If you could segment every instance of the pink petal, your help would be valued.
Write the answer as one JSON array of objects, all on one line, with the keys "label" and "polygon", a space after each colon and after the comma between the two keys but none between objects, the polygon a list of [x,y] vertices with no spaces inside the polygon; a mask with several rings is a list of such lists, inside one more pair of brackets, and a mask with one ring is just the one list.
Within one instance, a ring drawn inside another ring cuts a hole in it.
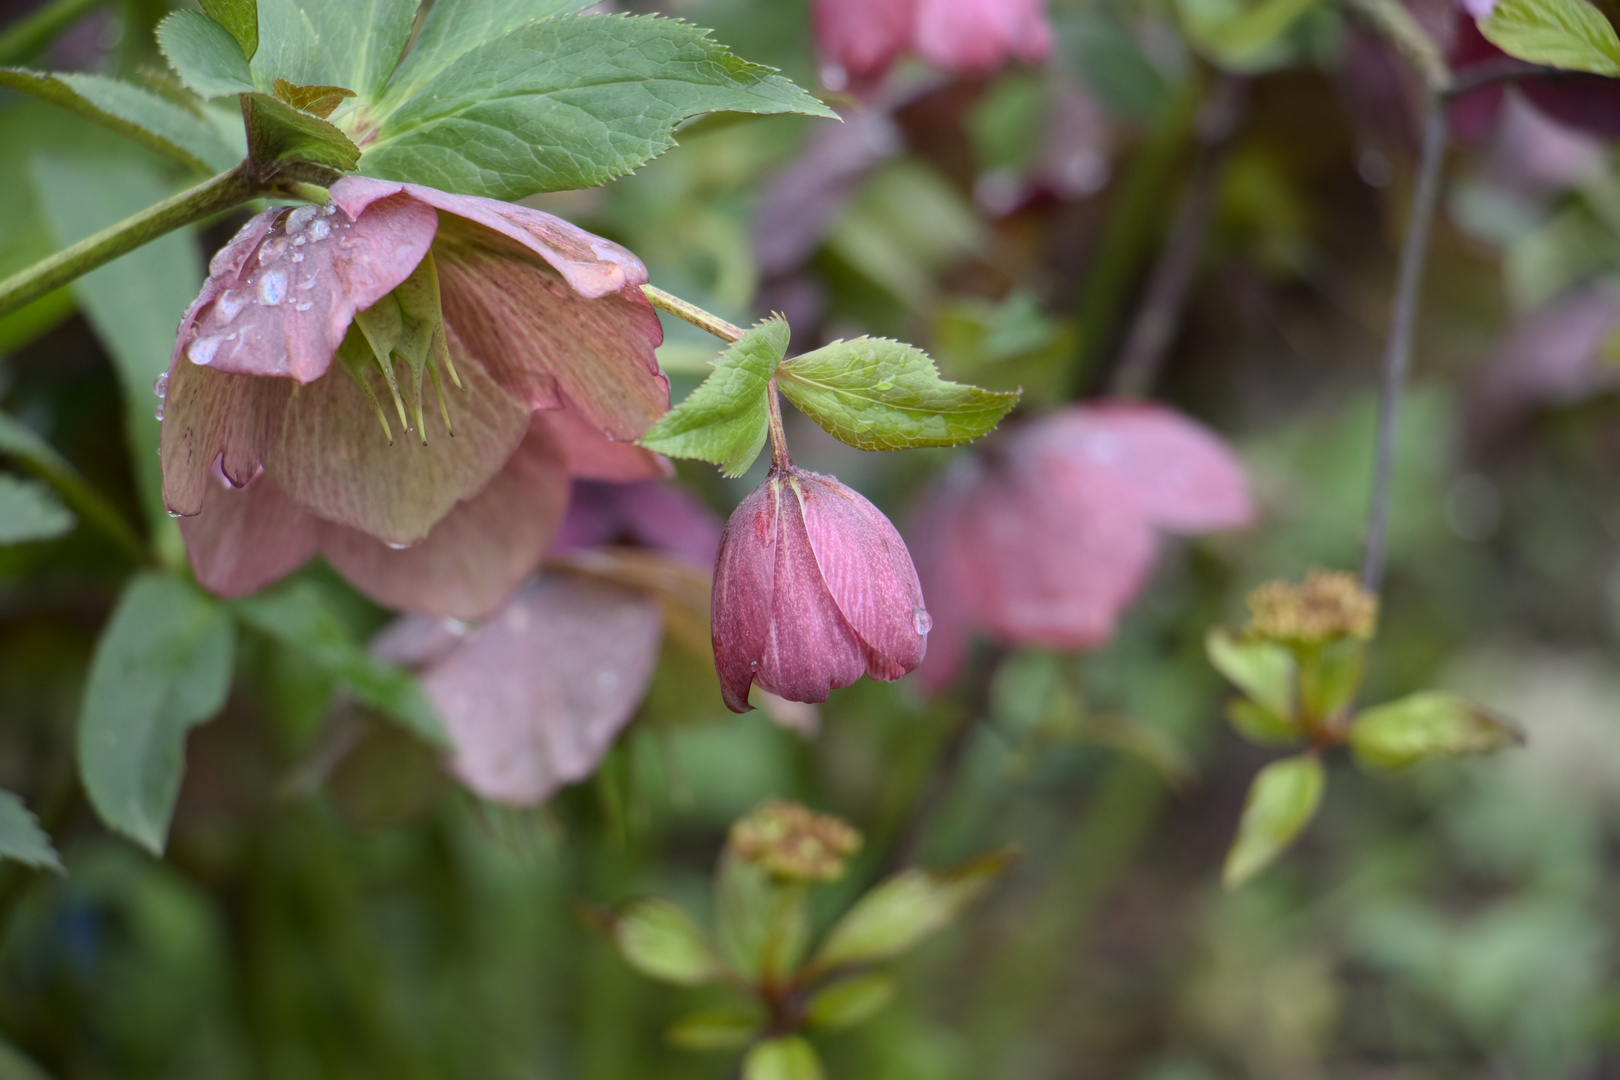
[{"label": "pink petal", "polygon": [[563,785],[583,779],[595,769],[644,696],[654,668],[660,640],[660,615],[656,603],[634,592],[586,579],[560,575],[549,577],[524,590],[499,616],[467,637],[461,647],[423,673],[422,686],[441,714],[456,749],[450,767],[467,786],[486,799],[521,805],[541,803]]},{"label": "pink petal", "polygon": [[954,682],[968,656],[968,648],[974,627],[980,623],[975,604],[979,593],[979,572],[969,556],[967,545],[968,527],[964,515],[970,509],[967,499],[983,466],[969,453],[958,458],[940,479],[931,486],[909,521],[910,547],[932,621],[925,658],[918,671],[927,688],[938,692]]},{"label": "pink petal", "polygon": [[1475,423],[1486,429],[1495,428],[1538,406],[1572,403],[1620,385],[1620,371],[1598,362],[1599,351],[1620,326],[1620,291],[1608,284],[1594,283],[1577,287],[1518,319],[1486,359],[1475,405]]},{"label": "pink petal", "polygon": [[623,482],[672,476],[674,471],[668,459],[631,442],[613,441],[572,410],[568,409],[541,410],[537,415],[550,427],[563,451],[570,475],[587,480]]},{"label": "pink petal", "polygon": [[891,681],[915,669],[924,657],[931,620],[925,609],[921,587],[906,545],[890,521],[858,492],[830,478],[801,471],[791,478],[796,481],[802,518],[819,571],[829,593],[843,617],[868,648],[867,675]]},{"label": "pink petal", "polygon": [[429,441],[425,447],[415,433],[400,432],[395,411],[385,403],[395,437],[390,444],[371,404],[347,374],[339,370],[297,392],[287,404],[281,424],[265,451],[264,467],[294,502],[325,520],[347,525],[388,543],[407,544],[422,540],[457,502],[483,489],[511,456],[529,428],[529,408],[505,394],[475,362],[457,364],[465,392],[446,385],[444,390],[455,435],[446,433],[430,388],[424,405]]},{"label": "pink petal", "polygon": [[778,486],[768,481],[754,490],[739,504],[724,528],[717,557],[711,601],[712,646],[725,704],[734,712],[749,712],[748,694],[769,638],[776,569],[779,499]]},{"label": "pink petal", "polygon": [[627,544],[676,555],[708,570],[714,563],[720,540],[721,524],[714,513],[678,485],[651,480],[623,485],[574,481],[568,512],[552,548],[556,552],[617,544]]},{"label": "pink petal", "polygon": [[909,43],[916,16],[917,0],[815,0],[813,12],[817,45],[824,65],[832,69],[823,76],[830,89],[841,90],[850,77],[860,81],[867,81],[883,74]]},{"label": "pink petal", "polygon": [[259,472],[272,434],[278,430],[293,383],[289,380],[260,378],[222,373],[179,358],[171,363],[164,405],[164,418],[159,432],[165,505],[172,514],[195,515],[202,509],[216,462],[235,485],[246,486]]},{"label": "pink petal", "polygon": [[308,384],[325,373],[356,312],[370,307],[410,276],[430,248],[439,223],[430,207],[402,195],[379,201],[354,217],[335,206],[284,208],[256,216],[212,262],[209,282],[182,324],[174,355],[220,371],[263,376],[288,376]]},{"label": "pink petal", "polygon": [[295,570],[315,554],[317,521],[291,503],[267,476],[259,475],[240,489],[231,484],[216,464],[213,483],[208,485],[200,513],[181,519],[179,525],[189,560],[199,583],[212,592],[228,599],[247,595]]},{"label": "pink petal", "polygon": [[919,0],[914,43],[919,55],[935,66],[954,72],[978,72],[992,69],[1012,59],[1040,61],[1051,51],[1052,31],[1045,12],[1045,0]]},{"label": "pink petal", "polygon": [[559,452],[543,426],[535,425],[515,453],[482,491],[456,506],[432,528],[424,540],[405,549],[395,549],[363,532],[341,525],[322,523],[320,548],[334,568],[361,591],[385,606],[433,616],[473,619],[489,615],[507,601],[523,579],[537,567],[563,518],[568,496],[568,481]]},{"label": "pink petal", "polygon": [[423,667],[446,657],[460,645],[470,631],[465,623],[452,619],[432,618],[420,615],[407,615],[394,620],[373,638],[369,647],[371,654],[381,660],[413,668]]},{"label": "pink petal", "polygon": [[1206,427],[1172,410],[1152,404],[1115,402],[1066,408],[1034,423],[1017,434],[1012,453],[1049,457],[1062,468],[1103,473],[1148,522],[1170,532],[1193,533],[1245,527],[1253,521],[1254,507],[1241,463],[1223,441]]},{"label": "pink petal", "polygon": [[866,644],[857,636],[827,588],[807,528],[806,517],[791,480],[773,477],[766,484],[777,490],[775,565],[769,627],[755,680],[763,688],[791,701],[826,702],[831,689],[849,686],[858,680],[872,662]]}]

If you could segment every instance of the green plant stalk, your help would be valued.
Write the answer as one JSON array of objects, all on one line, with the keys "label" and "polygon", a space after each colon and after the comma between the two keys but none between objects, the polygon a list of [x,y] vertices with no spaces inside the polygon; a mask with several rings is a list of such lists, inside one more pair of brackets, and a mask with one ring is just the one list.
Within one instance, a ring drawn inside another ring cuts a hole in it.
[{"label": "green plant stalk", "polygon": [[105,1],[103,0],[54,0],[20,21],[0,37],[0,66],[10,66],[24,62],[45,48],[64,30]]},{"label": "green plant stalk", "polygon": [[716,337],[729,342],[737,342],[745,334],[742,329],[686,301],[652,285],[641,285],[642,291],[654,308],[681,319]]},{"label": "green plant stalk", "polygon": [[261,193],[257,185],[240,166],[178,194],[97,233],[0,282],[0,318],[11,313],[108,262],[170,232],[250,201]]}]

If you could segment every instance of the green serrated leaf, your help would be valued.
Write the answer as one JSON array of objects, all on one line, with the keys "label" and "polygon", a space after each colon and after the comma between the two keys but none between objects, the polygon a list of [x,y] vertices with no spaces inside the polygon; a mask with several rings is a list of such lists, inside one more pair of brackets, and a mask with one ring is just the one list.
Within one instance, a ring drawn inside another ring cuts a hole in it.
[{"label": "green serrated leaf", "polygon": [[237,43],[245,60],[251,61],[258,49],[259,37],[258,16],[256,0],[198,0],[206,16],[224,28]]},{"label": "green serrated leaf", "polygon": [[1489,17],[1479,22],[1479,29],[1486,38],[1509,55],[1530,62],[1564,69],[1585,71],[1608,76],[1620,76],[1620,37],[1603,13],[1585,0],[1498,0]]},{"label": "green serrated leaf", "polygon": [[413,676],[403,669],[375,658],[359,646],[318,587],[307,581],[234,602],[231,609],[240,620],[279,642],[351,687],[362,701],[391,718],[433,746],[448,747],[450,743],[440,719]]},{"label": "green serrated leaf", "polygon": [[819,1059],[811,1045],[801,1037],[792,1036],[765,1040],[755,1045],[744,1058],[741,1080],[823,1080],[825,1074]]},{"label": "green serrated leaf", "polygon": [[929,446],[950,446],[970,441],[989,433],[1018,400],[1019,392],[998,393],[942,380],[934,363],[923,351],[901,342],[864,337],[848,341],[840,341],[785,362],[776,373],[780,390],[798,408],[841,441],[864,450],[889,450]]},{"label": "green serrated leaf", "polygon": [[55,104],[136,141],[142,145],[201,172],[212,173],[229,168],[238,159],[218,129],[204,117],[141,87],[96,75],[45,73],[16,68],[0,68],[0,84]]},{"label": "green serrated leaf", "polygon": [[174,72],[187,87],[205,98],[222,97],[255,90],[252,71],[238,43],[224,27],[201,13],[183,10],[170,14],[158,25],[156,33],[159,47]]},{"label": "green serrated leaf", "polygon": [[297,109],[267,94],[246,93],[241,95],[242,109],[246,125],[250,160],[261,176],[271,175],[279,168],[294,162],[308,163],[341,173],[353,170],[359,161],[360,151],[338,128],[326,121]]},{"label": "green serrated leaf", "polygon": [[739,1049],[747,1045],[761,1026],[761,1018],[751,1013],[733,1010],[709,1010],[684,1017],[666,1030],[665,1040],[673,1046],[690,1051],[706,1051]]},{"label": "green serrated leaf", "polygon": [[1325,775],[1321,759],[1314,754],[1304,754],[1273,762],[1262,769],[1251,784],[1236,838],[1227,856],[1223,870],[1223,882],[1229,889],[1241,885],[1267,866],[1289,846],[1314,816],[1319,806],[1325,782]]},{"label": "green serrated leaf", "polygon": [[[268,91],[277,77],[299,86],[312,85],[341,86],[354,90],[365,102],[377,99],[396,68],[409,38],[419,0],[259,0],[259,18],[263,43],[250,68],[257,87]],[[459,1],[435,6],[458,7]]]},{"label": "green serrated leaf", "polygon": [[997,852],[948,871],[905,870],[885,880],[860,899],[830,931],[809,966],[812,971],[823,972],[847,965],[885,960],[907,950],[926,937],[950,925],[1014,859],[1010,852]]},{"label": "green serrated leaf", "polygon": [[771,69],[742,61],[695,27],[658,16],[564,16],[528,23],[461,56],[383,118],[365,157],[366,174],[427,184],[458,193],[513,200],[536,192],[591,187],[631,172],[673,146],[675,127],[690,117],[712,112],[836,114]]},{"label": "green serrated leaf", "polygon": [[11,859],[32,867],[62,872],[63,868],[58,855],[47,834],[40,827],[36,819],[18,796],[8,791],[0,790],[0,857]]},{"label": "green serrated leaf", "polygon": [[1223,628],[1212,628],[1205,637],[1206,655],[1213,667],[1262,707],[1278,717],[1287,718],[1293,716],[1297,667],[1293,654],[1284,646],[1273,642],[1244,639]]},{"label": "green serrated leaf", "polygon": [[766,442],[769,427],[768,384],[786,353],[790,332],[786,321],[779,316],[757,323],[719,357],[710,376],[680,404],[659,419],[640,441],[640,445],[668,456],[701,460],[721,466],[724,475],[734,478],[748,470]]},{"label": "green serrated leaf", "polygon": [[380,109],[383,114],[391,111],[464,55],[481,46],[491,43],[523,25],[544,18],[574,14],[592,5],[596,0],[460,0],[454,3],[435,3],[428,9],[419,34],[388,84]]},{"label": "green serrated leaf", "polygon": [[47,485],[0,473],[0,545],[24,543],[56,538],[70,532],[75,524],[75,517]]},{"label": "green serrated leaf", "polygon": [[223,705],[231,681],[234,646],[233,626],[221,605],[184,582],[149,573],[136,576],[124,592],[100,638],[93,657],[80,718],[79,765],[84,788],[104,823],[159,855],[163,852],[183,770],[185,737],[190,728],[216,714]]},{"label": "green serrated leaf", "polygon": [[625,960],[640,972],[650,977],[680,985],[693,986],[713,981],[723,975],[723,968],[702,930],[677,906],[660,898],[631,901],[617,912],[612,925],[613,938]]},{"label": "green serrated leaf", "polygon": [[1506,722],[1457,697],[1443,692],[1421,692],[1359,713],[1349,727],[1349,744],[1359,763],[1382,769],[1402,769],[1427,758],[1450,757],[1492,753],[1506,746],[1521,744],[1524,736]]},{"label": "green serrated leaf", "polygon": [[892,977],[879,973],[865,973],[835,983],[820,991],[811,998],[806,1009],[806,1021],[811,1027],[828,1028],[845,1028],[861,1023],[877,1013],[894,997],[896,986]]}]

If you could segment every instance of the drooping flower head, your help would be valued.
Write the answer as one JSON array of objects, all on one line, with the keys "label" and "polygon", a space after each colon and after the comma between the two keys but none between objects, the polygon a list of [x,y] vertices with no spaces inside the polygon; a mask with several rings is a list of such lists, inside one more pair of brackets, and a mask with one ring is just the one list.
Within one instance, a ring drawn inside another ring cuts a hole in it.
[{"label": "drooping flower head", "polygon": [[1159,533],[1191,534],[1243,527],[1253,518],[1253,507],[1243,469],[1219,438],[1202,426],[1166,408],[1148,404],[1104,403],[1067,408],[1005,432],[982,456],[963,456],[928,492],[913,523],[918,559],[935,618],[933,649],[922,674],[931,685],[945,686],[959,670],[970,636],[978,631],[1006,644],[1084,650],[1111,638],[1118,618],[1145,583],[1154,563]]},{"label": "drooping flower head", "polygon": [[498,607],[541,557],[564,513],[568,475],[624,481],[663,473],[661,459],[629,444],[668,406],[668,388],[653,356],[662,329],[640,290],[647,271],[630,252],[545,213],[496,201],[352,176],[335,183],[328,206],[272,209],[253,218],[212,261],[209,279],[183,319],[167,376],[161,444],[165,501],[181,523],[200,582],[228,596],[252,591],[321,552],[359,588],[385,603],[433,614],[479,616]]},{"label": "drooping flower head", "polygon": [[741,502],[726,525],[716,565],[711,609],[715,660],[726,705],[737,713],[749,710],[748,694],[752,684],[794,702],[824,702],[832,689],[851,685],[863,675],[894,681],[921,664],[931,623],[917,575],[903,541],[888,519],[861,495],[834,479],[788,465],[773,469],[765,482]]}]

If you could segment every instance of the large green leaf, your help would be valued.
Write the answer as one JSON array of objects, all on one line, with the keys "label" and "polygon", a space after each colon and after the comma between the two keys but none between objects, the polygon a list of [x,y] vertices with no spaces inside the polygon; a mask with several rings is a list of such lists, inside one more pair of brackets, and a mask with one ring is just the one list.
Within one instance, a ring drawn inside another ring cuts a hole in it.
[{"label": "large green leaf", "polygon": [[783,395],[840,441],[865,450],[890,450],[916,447],[957,445],[987,435],[1018,400],[1019,392],[998,393],[941,379],[933,361],[919,349],[900,342],[863,337],[849,341],[839,341],[786,362],[776,374]]},{"label": "large green leaf", "polygon": [[[78,279],[72,286],[73,296],[113,360],[125,398],[125,431],[144,510],[154,531],[174,529],[162,506],[154,380],[168,369],[178,315],[195,296],[204,276],[201,255],[190,231],[179,231],[151,242]],[[75,242],[173,194],[173,186],[155,160],[132,148],[114,157],[91,143],[80,152],[37,157],[33,164],[34,187],[45,216],[61,246]]]},{"label": "large green leaf", "polygon": [[56,496],[47,485],[34,481],[25,480],[0,472],[0,546],[55,538],[70,532],[75,523],[74,515]]},{"label": "large green leaf", "polygon": [[252,71],[240,45],[222,25],[195,11],[182,10],[169,15],[158,25],[156,33],[159,47],[170,65],[186,86],[206,98],[222,97],[255,90]]},{"label": "large green leaf", "polygon": [[61,862],[49,838],[19,797],[8,791],[0,790],[0,857],[12,859],[32,867],[62,871]]},{"label": "large green leaf", "polygon": [[261,172],[272,172],[279,166],[293,162],[306,162],[341,173],[352,170],[358,162],[361,152],[336,126],[321,118],[302,111],[267,94],[249,93],[240,96],[247,133],[250,158]]},{"label": "large green leaf", "polygon": [[1358,761],[1377,768],[1393,769],[1406,767],[1428,758],[1487,754],[1524,741],[1521,735],[1508,724],[1466,701],[1444,692],[1421,692],[1359,713],[1349,727],[1349,743]]},{"label": "large green leaf", "polygon": [[84,787],[96,811],[109,826],[159,855],[163,851],[182,775],[184,739],[189,728],[213,716],[222,706],[231,681],[234,638],[232,623],[220,604],[181,581],[152,574],[135,576],[120,599],[95,649],[82,709],[79,736],[79,764]]},{"label": "large green leaf", "polygon": [[[409,38],[418,0],[259,0],[260,49],[250,65],[258,88],[268,90],[277,76],[297,85],[341,86],[355,91],[364,101],[376,98],[396,66]],[[458,7],[453,2],[437,6]]]},{"label": "large green leaf", "polygon": [[1011,854],[1003,852],[979,858],[963,866],[943,872],[914,869],[903,871],[881,882],[859,900],[831,930],[809,966],[819,973],[847,965],[868,963],[889,958],[905,951],[926,937],[950,925],[1012,861]]},{"label": "large green leaf", "polygon": [[1564,69],[1586,71],[1608,76],[1620,76],[1620,37],[1603,13],[1585,0],[1497,0],[1490,16],[1479,23],[1479,29],[1486,38],[1510,55],[1522,60]]},{"label": "large green leaf", "polygon": [[245,59],[251,60],[257,52],[259,37],[257,6],[256,0],[198,0],[206,15],[225,29],[237,43]]},{"label": "large green leaf", "polygon": [[276,640],[351,687],[360,700],[387,715],[432,745],[449,746],[448,739],[437,713],[410,672],[375,658],[357,644],[345,624],[316,585],[303,581],[282,589],[237,601],[231,606],[240,620]]},{"label": "large green leaf", "polygon": [[449,3],[435,3],[430,7],[417,37],[387,88],[381,109],[385,112],[410,97],[426,83],[474,48],[490,43],[523,25],[542,18],[576,13],[592,4],[595,0],[459,0]]},{"label": "large green leaf", "polygon": [[0,67],[0,84],[58,105],[201,172],[214,173],[230,168],[239,159],[220,131],[203,116],[140,87],[101,76],[74,73],[58,74]]},{"label": "large green leaf", "polygon": [[769,435],[768,383],[787,351],[790,333],[786,320],[774,316],[755,325],[719,357],[711,374],[696,390],[655,424],[640,441],[642,446],[670,456],[703,460],[720,466],[727,477],[741,476],[755,460]]},{"label": "large green leaf", "polygon": [[1228,888],[1242,884],[1268,865],[1289,846],[1314,816],[1320,803],[1325,781],[1323,765],[1317,754],[1309,753],[1272,762],[1262,769],[1251,783],[1236,839],[1229,851],[1223,869],[1223,880]]},{"label": "large green leaf", "polygon": [[383,119],[364,157],[363,171],[372,175],[421,183],[460,193],[513,200],[540,191],[589,187],[629,173],[674,145],[675,126],[693,116],[713,112],[836,114],[771,69],[742,61],[692,25],[653,16],[582,16],[553,18],[526,24],[461,56]]}]

